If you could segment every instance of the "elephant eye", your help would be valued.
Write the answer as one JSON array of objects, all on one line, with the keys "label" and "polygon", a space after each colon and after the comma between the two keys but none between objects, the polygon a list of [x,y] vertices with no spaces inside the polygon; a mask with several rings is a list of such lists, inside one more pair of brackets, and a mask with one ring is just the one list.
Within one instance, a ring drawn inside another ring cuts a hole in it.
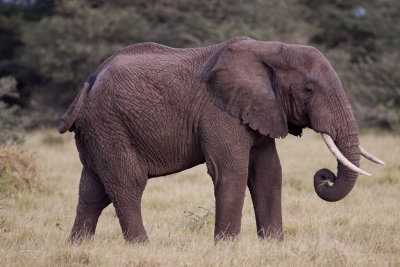
[{"label": "elephant eye", "polygon": [[304,87],[304,91],[309,94],[311,94],[315,91],[315,87],[311,84],[308,84]]}]

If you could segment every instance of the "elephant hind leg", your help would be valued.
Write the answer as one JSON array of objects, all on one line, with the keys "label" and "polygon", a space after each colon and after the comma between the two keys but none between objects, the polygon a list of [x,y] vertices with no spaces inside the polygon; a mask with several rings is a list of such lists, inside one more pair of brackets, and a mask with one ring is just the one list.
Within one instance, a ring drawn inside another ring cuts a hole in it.
[{"label": "elephant hind leg", "polygon": [[79,188],[79,199],[76,212],[75,222],[69,237],[69,242],[81,241],[83,238],[92,236],[95,232],[99,216],[104,208],[108,206],[111,202],[107,194],[106,193],[103,185],[93,171],[84,166],[82,173]]},{"label": "elephant hind leg", "polygon": [[129,242],[136,243],[148,242],[148,238],[143,224],[141,210],[141,203],[142,195],[148,180],[147,168],[139,159],[133,147],[129,147],[129,145],[123,145],[122,147],[114,146],[111,155],[108,155],[108,168],[103,170],[99,175],[104,183],[105,189],[115,208],[122,230],[125,239]]},{"label": "elephant hind leg", "polygon": [[[129,183],[117,184],[113,184],[107,185],[107,190],[111,192],[109,197],[111,198],[117,214],[122,230],[125,240],[132,243],[144,243],[148,242],[148,237],[145,229],[143,224],[141,210],[141,201],[142,195],[146,184],[135,183],[127,182]],[[140,178],[135,176],[134,179],[142,179]]]}]

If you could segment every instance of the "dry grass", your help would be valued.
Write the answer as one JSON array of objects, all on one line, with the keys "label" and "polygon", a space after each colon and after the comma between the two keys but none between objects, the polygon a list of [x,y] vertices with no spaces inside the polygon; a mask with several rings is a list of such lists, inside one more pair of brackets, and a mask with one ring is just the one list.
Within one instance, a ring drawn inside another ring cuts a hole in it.
[{"label": "dry grass", "polygon": [[319,199],[314,192],[312,182],[313,173],[321,167],[336,168],[335,161],[319,136],[308,130],[301,139],[291,137],[277,141],[283,169],[284,180],[283,195],[283,213],[285,241],[280,243],[257,240],[254,215],[250,198],[247,193],[243,215],[241,237],[233,242],[224,242],[215,246],[213,240],[213,215],[208,212],[214,208],[213,187],[203,165],[165,178],[150,180],[143,196],[143,211],[144,221],[151,243],[145,246],[128,245],[124,242],[118,221],[111,205],[101,215],[95,237],[79,246],[67,244],[67,238],[73,222],[77,202],[78,184],[81,167],[71,134],[58,136],[54,130],[45,130],[31,134],[26,143],[26,148],[34,152],[40,165],[40,175],[55,194],[40,194],[28,191],[15,198],[5,198],[0,201],[0,265],[57,266],[103,265],[108,266],[256,266],[264,265],[295,266],[365,266],[369,265],[384,266],[400,266],[400,260],[400,162],[400,136],[365,134],[361,136],[362,145],[388,163],[384,168],[362,160],[362,167],[372,173],[373,177],[360,177],[354,189],[348,197],[338,203],[328,203]]},{"label": "dry grass", "polygon": [[0,146],[0,197],[10,197],[16,194],[26,191],[37,192],[44,193],[48,191],[40,178],[36,167],[36,161],[33,155],[29,152],[22,149],[12,142],[9,142]]}]

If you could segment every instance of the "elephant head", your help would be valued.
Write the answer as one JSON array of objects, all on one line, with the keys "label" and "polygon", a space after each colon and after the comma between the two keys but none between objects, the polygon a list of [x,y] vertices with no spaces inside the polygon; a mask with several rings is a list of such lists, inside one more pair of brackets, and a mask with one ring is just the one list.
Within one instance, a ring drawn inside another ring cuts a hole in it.
[{"label": "elephant head", "polygon": [[358,137],[356,123],[352,110],[339,78],[329,62],[317,49],[307,46],[293,45],[276,42],[263,42],[249,39],[228,45],[218,58],[214,66],[208,73],[206,80],[210,94],[218,107],[239,118],[252,129],[257,131],[261,134],[273,138],[283,138],[289,133],[300,136],[303,128],[308,127],[322,134],[324,140],[338,160],[338,170],[337,175],[326,169],[319,170],[314,177],[314,187],[318,196],[327,201],[337,201],[345,197],[352,189],[356,181],[358,173],[370,175],[358,168],[361,154],[376,162],[383,164],[383,162],[369,154],[360,147]]}]

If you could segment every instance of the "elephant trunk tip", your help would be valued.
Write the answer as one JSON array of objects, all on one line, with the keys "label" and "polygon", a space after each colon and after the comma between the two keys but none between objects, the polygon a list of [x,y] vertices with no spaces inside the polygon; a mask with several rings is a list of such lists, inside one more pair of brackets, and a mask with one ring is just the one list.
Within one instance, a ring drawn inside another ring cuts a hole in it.
[{"label": "elephant trunk tip", "polygon": [[[315,191],[320,198],[326,201],[331,202],[335,202],[340,200],[344,198],[351,190],[352,186],[346,190],[337,190],[338,188],[337,184],[339,181],[334,173],[328,169],[323,168],[316,172],[314,176],[314,187]],[[346,185],[341,185],[344,186]]]}]

